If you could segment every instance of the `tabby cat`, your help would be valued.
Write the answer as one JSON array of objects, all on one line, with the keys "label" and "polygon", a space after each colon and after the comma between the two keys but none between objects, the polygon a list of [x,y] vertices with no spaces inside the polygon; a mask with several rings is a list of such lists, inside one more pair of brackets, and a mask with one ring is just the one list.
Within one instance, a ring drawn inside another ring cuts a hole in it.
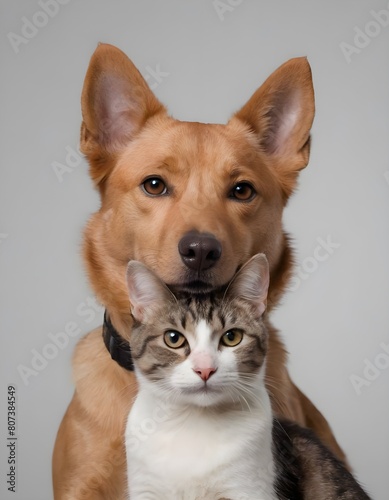
[{"label": "tabby cat", "polygon": [[259,253],[247,262],[224,289],[203,296],[175,294],[151,271],[139,262],[131,261],[128,266],[127,279],[134,323],[131,339],[131,350],[139,387],[139,391],[128,418],[126,433],[126,445],[129,483],[128,490],[130,500],[295,500],[369,499],[348,471],[309,431],[294,424],[274,419],[265,385],[267,334],[262,318],[266,308],[269,273],[267,259]]}]

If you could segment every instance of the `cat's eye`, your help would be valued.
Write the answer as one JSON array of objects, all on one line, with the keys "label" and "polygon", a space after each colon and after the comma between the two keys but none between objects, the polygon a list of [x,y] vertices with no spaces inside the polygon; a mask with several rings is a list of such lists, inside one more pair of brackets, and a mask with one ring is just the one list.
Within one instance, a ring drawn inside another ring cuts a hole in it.
[{"label": "cat's eye", "polygon": [[167,194],[167,188],[165,183],[161,178],[154,176],[155,177],[150,177],[144,180],[142,184],[141,185],[142,188],[145,193],[151,196],[162,196],[166,194]]},{"label": "cat's eye", "polygon": [[178,332],[173,330],[170,330],[164,333],[164,341],[167,346],[171,348],[176,349],[182,347],[186,342],[186,338],[182,334]]},{"label": "cat's eye", "polygon": [[229,347],[233,347],[237,345],[242,341],[243,337],[243,333],[241,330],[237,329],[232,329],[223,334],[221,338],[221,343],[225,346]]}]

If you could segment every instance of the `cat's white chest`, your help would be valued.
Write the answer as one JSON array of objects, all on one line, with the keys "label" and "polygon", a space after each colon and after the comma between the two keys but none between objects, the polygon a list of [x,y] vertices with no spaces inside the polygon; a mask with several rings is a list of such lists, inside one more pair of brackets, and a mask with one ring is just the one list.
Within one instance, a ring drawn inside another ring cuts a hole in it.
[{"label": "cat's white chest", "polygon": [[235,500],[267,500],[274,499],[273,486],[274,479],[271,446],[271,418],[270,405],[265,396],[262,408],[244,412],[239,411],[220,413],[214,413],[208,409],[180,409],[168,407],[141,391],[133,406],[128,419],[126,431],[126,443],[130,496],[131,500],[160,500],[164,499],[185,500],[216,500],[223,497]]}]

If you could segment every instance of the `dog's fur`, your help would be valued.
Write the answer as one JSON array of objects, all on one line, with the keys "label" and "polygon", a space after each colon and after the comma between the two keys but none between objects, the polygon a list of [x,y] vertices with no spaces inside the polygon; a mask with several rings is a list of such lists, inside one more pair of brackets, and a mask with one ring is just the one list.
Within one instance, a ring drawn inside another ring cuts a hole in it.
[{"label": "dog's fur", "polygon": [[[85,81],[82,97],[81,149],[88,159],[92,178],[101,195],[101,209],[91,217],[85,232],[84,256],[91,284],[98,298],[107,309],[112,322],[121,335],[128,338],[132,323],[125,279],[126,266],[130,259],[141,260],[170,285],[194,292],[218,287],[228,282],[242,263],[258,252],[265,253],[269,261],[271,276],[268,309],[277,305],[291,275],[292,255],[281,224],[283,209],[296,184],[298,173],[308,164],[311,126],[314,115],[314,97],[309,64],[305,58],[292,59],[275,71],[226,125],[180,122],[168,116],[164,107],[155,97],[134,65],[121,51],[109,45],[100,44],[92,57]],[[53,479],[56,500],[96,499],[120,500],[125,498],[126,473],[123,437],[125,421],[137,389],[134,375],[111,360],[98,328],[79,341],[74,358],[75,394],[59,429],[53,457]],[[269,323],[270,340],[267,370],[268,387],[275,413],[309,427],[344,461],[344,456],[323,416],[292,382],[286,369],[287,355],[276,330]],[[212,267],[199,273],[189,269],[180,257],[178,245],[182,237],[192,231],[213,235],[221,243],[222,255]],[[142,185],[149,176],[159,176],[167,186],[166,194],[152,197],[144,192]],[[255,188],[254,196],[241,202],[234,197],[234,186],[245,181]]]}]

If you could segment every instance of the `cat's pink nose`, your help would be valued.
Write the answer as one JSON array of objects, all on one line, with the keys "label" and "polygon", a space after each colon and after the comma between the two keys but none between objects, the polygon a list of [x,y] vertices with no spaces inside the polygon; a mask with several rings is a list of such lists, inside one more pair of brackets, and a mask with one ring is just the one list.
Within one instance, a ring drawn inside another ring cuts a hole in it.
[{"label": "cat's pink nose", "polygon": [[215,368],[197,368],[199,369],[194,369],[195,373],[197,373],[204,382],[208,380],[212,374],[216,372],[217,369]]}]

